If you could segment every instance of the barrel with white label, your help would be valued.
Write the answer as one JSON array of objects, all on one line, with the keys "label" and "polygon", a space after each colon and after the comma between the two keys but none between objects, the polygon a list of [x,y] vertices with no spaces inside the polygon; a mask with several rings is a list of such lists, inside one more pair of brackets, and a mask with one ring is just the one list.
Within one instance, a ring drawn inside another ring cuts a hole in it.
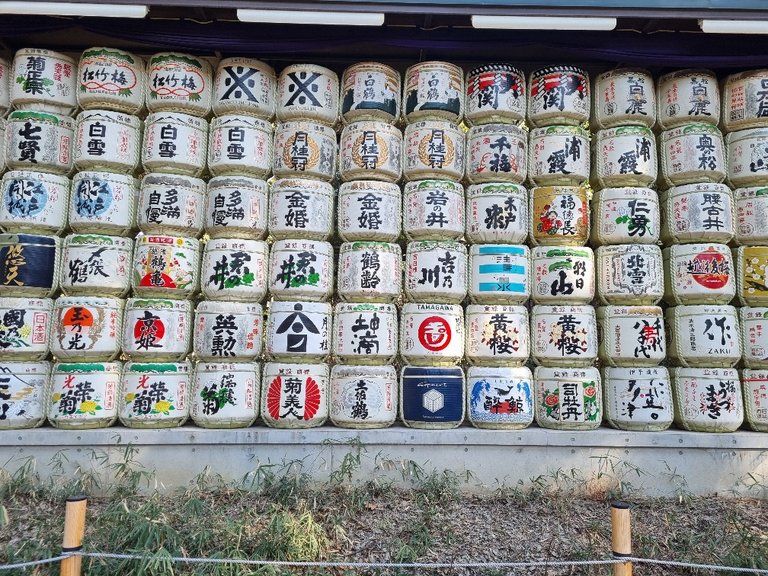
[{"label": "barrel with white label", "polygon": [[101,170],[119,173],[132,174],[139,167],[141,138],[141,121],[137,116],[108,110],[85,110],[76,117],[73,164],[77,170]]},{"label": "barrel with white label", "polygon": [[599,358],[605,365],[615,367],[638,367],[659,365],[666,357],[666,338],[662,308],[655,306],[606,306],[596,308],[599,342]]},{"label": "barrel with white label", "polygon": [[329,182],[335,178],[338,152],[338,145],[335,132],[331,127],[312,121],[304,121],[297,120],[286,122],[278,123],[276,128],[273,161],[273,173],[276,178],[284,178],[293,177],[302,178],[313,178]]},{"label": "barrel with white label", "polygon": [[579,125],[588,121],[590,116],[591,100],[589,76],[585,70],[574,66],[562,65],[557,65],[538,69],[530,73],[528,85],[527,118],[529,123],[536,127],[555,125]]},{"label": "barrel with white label", "polygon": [[532,129],[529,134],[529,143],[528,176],[535,186],[577,186],[588,181],[590,177],[590,160],[591,154],[589,140],[589,132],[577,126],[561,125],[556,125]]},{"label": "barrel with white label", "polygon": [[751,430],[758,432],[768,432],[768,371],[762,370],[744,369],[741,378],[745,417],[745,422]]},{"label": "barrel with white label", "polygon": [[515,124],[525,119],[527,100],[526,78],[523,72],[516,67],[503,63],[492,63],[472,69],[466,75],[465,118],[470,125],[478,125],[492,123],[502,123]]},{"label": "barrel with white label", "polygon": [[69,209],[69,225],[75,233],[108,234],[118,236],[128,236],[134,228],[138,199],[138,182],[133,176],[106,172],[77,172],[72,179]]},{"label": "barrel with white label", "polygon": [[264,352],[269,360],[303,362],[321,362],[326,360],[331,351],[332,327],[332,307],[330,303],[320,302],[273,301],[269,304],[265,332]]},{"label": "barrel with white label", "polygon": [[666,243],[716,242],[726,244],[734,237],[736,223],[733,202],[733,195],[727,185],[715,183],[698,183],[674,187],[660,194],[659,199],[662,209],[662,229],[661,240]]},{"label": "barrel with white label", "polygon": [[120,297],[124,296],[130,288],[130,269],[134,243],[131,239],[117,236],[89,235],[74,234],[65,237],[63,244],[63,262],[60,285],[63,292],[68,295],[110,295]]},{"label": "barrel with white label", "polygon": [[411,66],[405,71],[402,108],[403,115],[408,123],[412,123],[426,119],[438,118],[458,123],[462,120],[464,112],[464,79],[462,69],[458,66],[447,62],[437,61],[425,61]]},{"label": "barrel with white label", "polygon": [[292,429],[318,427],[324,424],[329,414],[328,398],[329,382],[329,366],[325,364],[303,364],[266,362],[263,369],[261,400],[261,418],[266,425],[273,428]]},{"label": "barrel with white label", "polygon": [[197,365],[193,381],[190,414],[191,418],[196,425],[205,428],[229,429],[249,427],[253,424],[259,414],[261,372],[259,362],[232,362],[220,361],[221,363],[202,362]]},{"label": "barrel with white label", "polygon": [[720,93],[717,76],[711,70],[697,69],[684,69],[660,76],[657,80],[657,120],[660,128],[665,129],[692,122],[702,122],[717,125],[720,121],[721,110]]},{"label": "barrel with white label", "polygon": [[532,358],[537,365],[550,366],[591,366],[598,357],[597,326],[595,310],[592,306],[563,306],[535,305],[531,311]]},{"label": "barrel with white label", "polygon": [[686,367],[734,367],[741,358],[741,337],[736,307],[725,305],[681,305],[668,308],[665,314],[665,322],[667,330],[668,357],[674,365]]},{"label": "barrel with white label", "polygon": [[212,108],[215,115],[220,116],[227,114],[244,114],[270,120],[274,118],[276,106],[276,91],[277,79],[274,69],[266,63],[252,58],[235,57],[221,59],[216,68],[213,87]]},{"label": "barrel with white label", "polygon": [[52,323],[53,300],[45,298],[0,297],[0,349],[3,355],[4,361],[41,361],[48,355],[50,344],[50,334]]},{"label": "barrel with white label", "polygon": [[358,62],[345,69],[341,81],[341,114],[344,122],[352,122],[360,120],[373,119],[391,123],[396,122],[400,116],[401,82],[400,73],[389,66],[375,62]]},{"label": "barrel with white label", "polygon": [[730,249],[724,244],[699,243],[695,244],[674,245],[663,250],[665,273],[665,301],[671,305],[684,304],[727,304],[735,297],[737,285],[734,264]]},{"label": "barrel with white label", "polygon": [[663,131],[660,135],[658,143],[659,153],[659,184],[663,187],[679,186],[684,184],[706,182],[722,183],[727,175],[727,165],[724,139],[719,129],[711,124],[696,123],[683,125]]},{"label": "barrel with white label", "polygon": [[208,134],[208,124],[206,120],[192,115],[174,112],[153,112],[146,117],[141,156],[143,168],[147,172],[165,172],[195,177],[200,177],[206,166]]},{"label": "barrel with white label", "polygon": [[181,112],[204,118],[211,110],[213,75],[211,66],[206,59],[187,54],[168,52],[153,54],[149,59],[147,67],[147,83],[148,87],[146,103],[149,112]]},{"label": "barrel with white label", "polygon": [[768,246],[742,246],[732,251],[736,266],[736,292],[740,303],[745,306],[768,306]]},{"label": "barrel with white label", "polygon": [[194,319],[193,350],[198,359],[208,362],[244,362],[258,360],[262,350],[263,320],[263,310],[261,305],[257,303],[202,301],[197,304]]},{"label": "barrel with white label", "polygon": [[601,379],[598,369],[593,367],[571,368],[537,366],[534,371],[535,407],[535,421],[542,428],[573,431],[598,429],[603,417],[603,405]]},{"label": "barrel with white label", "polygon": [[513,430],[525,428],[534,421],[533,377],[528,367],[488,367],[472,366],[467,369],[466,377],[467,393],[467,419],[474,426],[482,429]]},{"label": "barrel with white label", "polygon": [[6,166],[12,170],[33,170],[65,175],[69,173],[73,166],[73,154],[75,122],[73,118],[50,113],[26,110],[17,110],[9,113],[5,135]]},{"label": "barrel with white label", "polygon": [[522,244],[526,242],[528,235],[528,191],[521,185],[497,182],[484,184],[471,185],[466,188],[466,221],[465,238],[469,243],[499,243]]},{"label": "barrel with white label", "polygon": [[267,179],[272,169],[273,128],[270,123],[261,119],[238,114],[231,114],[212,118],[210,125],[207,164],[210,172],[215,176],[230,175],[241,175]]},{"label": "barrel with white label", "polygon": [[147,87],[144,61],[134,54],[114,48],[102,47],[92,47],[83,51],[79,59],[77,101],[82,109],[86,110],[102,108],[130,114],[138,114],[144,106]]},{"label": "barrel with white label", "polygon": [[48,421],[52,426],[62,429],[89,429],[110,427],[117,420],[121,378],[123,366],[120,362],[92,362],[90,363],[58,363],[53,366],[48,411]]},{"label": "barrel with white label", "polygon": [[528,171],[527,134],[520,128],[512,124],[499,124],[495,123],[472,126],[467,135],[466,169],[465,173],[468,181],[474,184],[493,182],[510,182],[519,184],[523,182],[527,176]]},{"label": "barrel with white label", "polygon": [[404,134],[403,174],[406,180],[410,181],[422,179],[444,179],[458,182],[462,180],[465,170],[465,137],[460,127],[448,120],[423,120],[407,125]]},{"label": "barrel with white label", "polygon": [[674,417],[671,381],[667,368],[658,366],[652,367],[605,367],[602,372],[602,383],[604,394],[605,421],[614,428],[621,430],[646,432],[667,430],[671,425]]},{"label": "barrel with white label", "polygon": [[26,429],[38,427],[45,424],[48,406],[49,384],[51,368],[51,362],[20,362],[4,360],[0,365],[0,373],[4,382],[4,395],[8,397],[3,401],[2,412],[3,416],[0,420],[0,430],[7,430]]},{"label": "barrel with white label", "polygon": [[409,182],[404,185],[403,192],[403,231],[409,240],[457,240],[461,238],[465,229],[465,205],[464,188],[462,184],[447,180],[428,179]]},{"label": "barrel with white label", "polygon": [[466,408],[465,403],[466,388],[464,373],[460,367],[436,367],[405,366],[401,369],[399,394],[400,408],[400,417],[403,423],[410,428],[435,430],[457,428],[463,421]]},{"label": "barrel with white label", "polygon": [[408,242],[405,259],[405,278],[404,287],[405,297],[411,302],[433,302],[459,304],[467,296],[468,282],[468,259],[466,246],[458,242],[428,241]]},{"label": "barrel with white label", "polygon": [[530,354],[529,319],[527,309],[523,306],[469,304],[465,309],[466,329],[465,358],[470,364],[487,367],[492,366],[520,366],[527,362]]},{"label": "barrel with white label", "polygon": [[727,76],[723,84],[722,107],[723,105],[722,124],[725,132],[730,132],[752,128],[759,128],[768,126],[765,89],[768,84],[768,69],[754,69],[740,72]]},{"label": "barrel with white label", "polygon": [[743,363],[747,368],[758,369],[768,368],[768,307],[750,307],[746,306],[739,308],[739,322]]},{"label": "barrel with white label", "polygon": [[386,122],[373,120],[366,120],[351,123],[345,126],[341,134],[339,154],[339,174],[343,181],[350,181],[360,179],[380,180],[388,182],[397,182],[402,174],[402,162],[403,136],[400,129]]},{"label": "barrel with white label", "polygon": [[60,246],[60,238],[52,236],[21,234],[0,234],[0,296],[51,297],[59,287],[59,274],[61,261]]},{"label": "barrel with white label", "polygon": [[200,255],[200,242],[193,238],[166,236],[143,235],[136,239],[132,270],[132,288],[136,296],[155,296],[167,298],[188,298],[199,289]]},{"label": "barrel with white label", "polygon": [[596,128],[609,128],[621,126],[643,126],[651,129],[656,121],[656,91],[653,78],[649,71],[643,69],[620,68],[600,73],[595,80],[593,98],[592,122]]},{"label": "barrel with white label", "polygon": [[71,362],[88,361],[112,361],[120,354],[124,304],[122,299],[93,296],[62,296],[55,301],[53,312],[54,323],[51,335],[51,352],[57,359]]},{"label": "barrel with white label", "polygon": [[321,241],[292,239],[290,240],[278,240],[271,245],[268,284],[269,293],[276,300],[298,300],[325,301],[332,295],[334,287],[334,274],[335,268],[333,247],[330,243]]},{"label": "barrel with white label", "polygon": [[595,265],[594,254],[591,248],[585,247],[555,246],[538,246],[531,251],[532,299],[537,304],[588,304],[593,300],[595,292]]},{"label": "barrel with white label", "polygon": [[330,126],[335,124],[339,115],[339,79],[335,72],[325,67],[314,64],[303,63],[290,65],[283,69],[278,78],[276,97],[277,97],[277,119],[281,122],[300,119],[306,119],[320,122]]},{"label": "barrel with white label", "polygon": [[742,245],[768,245],[768,187],[751,187],[734,190],[734,197],[736,218],[735,243]]},{"label": "barrel with white label", "polygon": [[48,173],[25,170],[12,170],[4,174],[2,180],[2,203],[0,207],[0,229],[7,232],[22,232],[46,234],[60,234],[67,225],[67,210],[69,203],[70,182],[67,177]]},{"label": "barrel with white label", "polygon": [[612,246],[599,246],[596,251],[596,263],[597,295],[601,303],[616,305],[655,305],[663,298],[665,291],[665,279],[662,252],[658,246],[647,244],[623,244]]},{"label": "barrel with white label", "polygon": [[342,240],[348,242],[360,240],[387,242],[394,242],[399,238],[402,227],[402,208],[401,204],[402,194],[398,184],[369,180],[361,180],[341,184],[338,190],[337,231]]},{"label": "barrel with white label", "polygon": [[50,50],[34,48],[23,48],[16,51],[13,60],[11,74],[10,103],[13,108],[18,109],[22,108],[65,115],[71,114],[77,106],[77,86],[78,68],[74,59],[64,54]]},{"label": "barrel with white label", "polygon": [[594,169],[592,173],[592,183],[595,188],[630,186],[649,187],[655,184],[658,173],[658,167],[655,136],[650,129],[644,126],[620,126],[599,130],[595,133],[592,143],[592,154],[594,158]]},{"label": "barrel with white label", "polygon": [[592,210],[593,224],[591,232],[591,240],[596,245],[623,244],[656,244],[660,237],[660,206],[657,192],[649,188],[635,187],[623,187],[621,188],[604,188],[594,194],[592,201]]},{"label": "barrel with white label", "polygon": [[587,243],[590,233],[590,213],[587,188],[583,187],[569,186],[552,186],[531,188],[530,219],[530,241],[533,246],[544,245],[567,245],[582,246]]},{"label": "barrel with white label", "polygon": [[676,426],[684,430],[699,432],[736,432],[741,426],[744,419],[744,406],[739,375],[735,369],[725,368],[674,368],[671,370],[675,412],[674,421]]},{"label": "barrel with white label", "polygon": [[334,324],[332,342],[333,355],[340,362],[348,364],[363,365],[373,364],[382,365],[392,364],[398,352],[398,321],[397,310],[394,304],[360,302],[362,303],[337,303],[334,308]]},{"label": "barrel with white label", "polygon": [[338,260],[337,283],[337,296],[345,301],[392,302],[399,298],[402,286],[402,255],[400,246],[394,243],[372,242],[344,242],[340,247]]},{"label": "barrel with white label", "polygon": [[329,414],[332,423],[337,427],[357,429],[385,428],[391,426],[396,419],[398,406],[398,378],[396,369],[390,365],[381,366],[359,365],[334,365],[330,371]]},{"label": "barrel with white label", "polygon": [[191,301],[131,298],[126,301],[121,346],[123,353],[134,360],[151,361],[178,361],[184,359],[190,350],[192,331],[192,306]]},{"label": "barrel with white label", "polygon": [[728,183],[735,188],[750,186],[759,186],[768,183],[768,128],[763,127],[736,131],[727,134],[725,138],[728,164]]},{"label": "barrel with white label", "polygon": [[531,253],[529,247],[522,245],[492,244],[475,244],[470,247],[469,262],[469,280],[468,295],[473,303],[484,304],[521,304],[526,302],[531,294]]},{"label": "barrel with white label", "polygon": [[267,242],[260,240],[252,240],[221,238],[209,239],[205,246],[200,273],[202,295],[210,300],[259,302],[266,296],[269,255],[269,248]]},{"label": "barrel with white label", "polygon": [[122,425],[131,428],[169,428],[183,425],[189,417],[190,409],[190,390],[193,385],[193,365],[189,362],[145,363],[127,362],[124,368],[119,417]]},{"label": "barrel with white label", "polygon": [[464,355],[464,316],[461,306],[445,304],[407,303],[402,307],[400,325],[400,354],[404,362],[417,365],[454,365],[461,361]]},{"label": "barrel with white label", "polygon": [[10,94],[11,82],[13,81],[11,71],[11,63],[5,58],[0,58],[0,114],[4,117],[10,106]]},{"label": "barrel with white label", "polygon": [[335,189],[330,183],[306,178],[281,178],[272,183],[269,196],[268,232],[275,239],[301,238],[315,240],[327,240],[334,231],[334,205]]},{"label": "barrel with white label", "polygon": [[204,221],[206,233],[212,238],[222,237],[252,239],[260,239],[265,236],[267,229],[268,201],[268,186],[264,180],[238,176],[220,176],[209,179]]}]

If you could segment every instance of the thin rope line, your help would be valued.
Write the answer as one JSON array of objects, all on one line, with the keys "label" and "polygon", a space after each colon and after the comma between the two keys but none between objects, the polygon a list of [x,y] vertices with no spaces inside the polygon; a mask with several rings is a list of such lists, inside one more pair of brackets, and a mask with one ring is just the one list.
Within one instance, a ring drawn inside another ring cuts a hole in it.
[{"label": "thin rope line", "polygon": [[11,564],[0,565],[0,571],[28,568],[52,563],[68,558],[75,554],[65,554],[56,557],[45,559],[31,561],[19,563]]},{"label": "thin rope line", "polygon": [[768,575],[768,569],[751,568],[729,567],[715,565],[701,564],[697,564],[678,561],[650,559],[630,557],[622,560],[638,563],[670,566],[701,569],[705,569],[717,571],[729,571],[747,573]]}]

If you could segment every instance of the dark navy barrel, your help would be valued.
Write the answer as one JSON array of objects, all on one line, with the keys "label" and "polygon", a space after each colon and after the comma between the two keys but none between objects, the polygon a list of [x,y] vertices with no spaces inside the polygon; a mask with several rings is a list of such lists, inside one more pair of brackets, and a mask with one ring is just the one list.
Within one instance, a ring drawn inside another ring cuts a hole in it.
[{"label": "dark navy barrel", "polygon": [[452,428],[460,425],[464,417],[464,396],[465,382],[463,369],[456,367],[425,367],[405,366],[401,372],[401,414],[403,422],[408,426],[416,428]]},{"label": "dark navy barrel", "polygon": [[15,295],[48,296],[55,292],[58,283],[57,272],[57,260],[59,245],[57,237],[48,236],[21,234],[0,234],[0,295]]}]

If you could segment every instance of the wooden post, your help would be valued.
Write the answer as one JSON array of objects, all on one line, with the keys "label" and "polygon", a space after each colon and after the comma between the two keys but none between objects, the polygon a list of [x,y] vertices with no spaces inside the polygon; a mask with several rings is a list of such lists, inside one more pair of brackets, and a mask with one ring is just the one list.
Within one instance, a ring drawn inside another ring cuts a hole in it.
[{"label": "wooden post", "polygon": [[[630,506],[628,503],[616,501],[611,503],[612,545],[612,550],[615,560],[632,556],[630,513]],[[628,561],[627,562],[619,563],[613,565],[613,576],[632,576],[632,563]]]},{"label": "wooden post", "polygon": [[[86,496],[75,496],[67,499],[66,503],[64,533],[62,548],[62,553],[81,551],[82,546],[82,542],[85,530],[85,524],[87,501]],[[74,555],[61,561],[60,568],[60,576],[81,576],[81,564],[82,558],[78,555]]]}]

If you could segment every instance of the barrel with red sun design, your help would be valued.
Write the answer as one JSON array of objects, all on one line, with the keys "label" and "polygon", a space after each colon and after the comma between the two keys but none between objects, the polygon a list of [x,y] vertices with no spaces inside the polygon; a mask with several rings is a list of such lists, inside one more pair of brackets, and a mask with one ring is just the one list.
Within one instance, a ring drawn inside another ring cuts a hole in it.
[{"label": "barrel with red sun design", "polygon": [[262,402],[261,413],[264,424],[276,428],[307,428],[321,426],[328,418],[328,406],[327,401],[329,378],[329,368],[327,364],[270,363],[265,364],[262,385]]},{"label": "barrel with red sun design", "polygon": [[728,304],[736,295],[736,286],[731,250],[725,244],[687,244],[685,245],[674,245],[664,250],[663,255],[665,267],[665,299],[670,305],[689,304]]},{"label": "barrel with red sun design", "polygon": [[404,362],[422,365],[452,365],[461,361],[464,354],[464,326],[463,309],[458,305],[413,303],[406,303],[402,310],[400,329],[400,352]]}]

